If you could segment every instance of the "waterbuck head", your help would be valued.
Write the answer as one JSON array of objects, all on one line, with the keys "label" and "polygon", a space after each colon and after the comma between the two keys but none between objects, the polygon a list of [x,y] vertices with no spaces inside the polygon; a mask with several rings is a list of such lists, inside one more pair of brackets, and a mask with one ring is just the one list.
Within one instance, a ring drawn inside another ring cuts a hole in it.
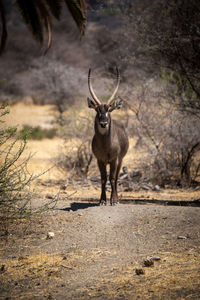
[{"label": "waterbuck head", "polygon": [[120,76],[118,68],[116,68],[117,74],[117,84],[115,89],[113,93],[106,104],[102,104],[100,100],[97,97],[93,89],[91,82],[91,69],[89,69],[88,78],[88,84],[90,93],[92,97],[92,99],[88,98],[88,107],[91,108],[95,109],[96,113],[95,123],[97,124],[100,133],[104,134],[108,129],[110,125],[111,119],[110,113],[114,110],[117,109],[121,108],[122,104],[122,101],[118,99],[116,101],[115,98],[116,94],[118,90],[120,81]]}]

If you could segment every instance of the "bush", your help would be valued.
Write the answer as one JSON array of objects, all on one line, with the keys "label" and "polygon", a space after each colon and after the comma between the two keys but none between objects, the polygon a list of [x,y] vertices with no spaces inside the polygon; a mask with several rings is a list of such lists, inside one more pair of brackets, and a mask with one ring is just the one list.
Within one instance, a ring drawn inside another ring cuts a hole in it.
[{"label": "bush", "polygon": [[[28,172],[27,165],[30,159],[30,155],[25,159],[22,160],[21,157],[24,152],[27,143],[27,139],[30,133],[28,129],[22,131],[18,134],[17,127],[10,127],[4,126],[4,128],[0,129],[0,163],[1,161],[0,170],[0,227],[6,235],[8,232],[9,225],[16,220],[29,216],[33,212],[30,205],[31,197],[30,184],[34,179],[38,178],[41,174],[34,176]],[[0,122],[3,128],[4,121],[2,120],[3,116],[9,113],[9,109],[7,109],[6,105],[1,104],[0,109]],[[35,210],[38,212],[45,208],[44,206]],[[48,203],[45,207],[46,208],[48,205]]]},{"label": "bush", "polygon": [[79,145],[76,150],[70,148],[71,152],[68,148],[64,149],[71,154],[62,154],[59,159],[58,167],[64,171],[72,171],[74,176],[75,175],[82,176],[87,176],[92,160],[93,156],[91,150],[91,144],[90,140],[88,140],[82,141],[84,140],[80,141]]},{"label": "bush", "polygon": [[33,127],[28,125],[24,125],[22,130],[20,132],[22,135],[22,137],[24,133],[29,132],[29,133],[27,137],[29,139],[37,140],[41,140],[45,138],[49,139],[53,139],[56,136],[57,132],[56,128],[45,129],[40,127],[40,126]]},{"label": "bush", "polygon": [[143,170],[144,177],[147,181],[151,181],[162,186],[168,185],[177,186],[188,186],[199,183],[200,175],[200,162],[199,158],[200,152],[200,126],[199,117],[196,115],[191,115],[186,112],[181,112],[177,109],[176,105],[172,105],[162,92],[160,87],[156,93],[152,82],[151,86],[141,87],[141,91],[138,92],[138,103],[134,106],[129,106],[135,114],[135,118],[130,118],[130,122],[132,122],[129,126],[134,133],[138,136],[138,141],[136,144],[141,146],[145,149],[146,155],[142,157],[141,166]]},{"label": "bush", "polygon": [[[81,107],[73,109],[71,106],[70,114],[63,116],[63,121],[60,125],[59,131],[60,135],[64,140],[64,146],[61,153],[59,159],[58,157],[59,162],[57,164],[59,168],[68,173],[71,172],[71,175],[87,176],[90,166],[91,168],[92,159],[91,140],[93,133],[93,129],[94,123],[92,115],[90,111]],[[70,139],[70,143],[68,142]]]}]

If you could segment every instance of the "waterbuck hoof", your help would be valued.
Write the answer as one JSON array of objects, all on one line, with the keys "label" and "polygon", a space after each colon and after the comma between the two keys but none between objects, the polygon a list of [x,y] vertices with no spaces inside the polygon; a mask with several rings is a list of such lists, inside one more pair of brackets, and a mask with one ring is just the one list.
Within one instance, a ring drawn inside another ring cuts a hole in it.
[{"label": "waterbuck hoof", "polygon": [[106,202],[100,202],[99,205],[102,206],[106,206]]},{"label": "waterbuck hoof", "polygon": [[110,206],[115,206],[119,203],[116,202],[114,202],[110,204],[112,205]]}]

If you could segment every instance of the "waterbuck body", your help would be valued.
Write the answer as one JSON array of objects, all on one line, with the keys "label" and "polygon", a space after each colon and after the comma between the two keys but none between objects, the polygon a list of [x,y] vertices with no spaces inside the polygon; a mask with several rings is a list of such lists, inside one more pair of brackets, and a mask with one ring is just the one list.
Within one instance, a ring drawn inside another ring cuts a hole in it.
[{"label": "waterbuck body", "polygon": [[106,193],[107,171],[107,165],[110,165],[110,172],[109,177],[111,188],[110,204],[113,205],[118,202],[117,185],[117,181],[123,158],[127,152],[129,144],[127,135],[124,127],[122,123],[111,118],[111,112],[115,109],[119,109],[122,105],[122,101],[114,100],[115,95],[117,91],[119,84],[119,73],[117,69],[118,79],[118,83],[116,88],[113,94],[110,98],[107,104],[102,104],[95,95],[91,85],[90,78],[90,69],[89,71],[88,82],[90,91],[93,98],[93,100],[88,98],[88,106],[96,110],[96,115],[94,125],[95,133],[92,142],[92,150],[94,154],[97,159],[97,161],[101,176],[101,190],[100,205],[106,204]]}]

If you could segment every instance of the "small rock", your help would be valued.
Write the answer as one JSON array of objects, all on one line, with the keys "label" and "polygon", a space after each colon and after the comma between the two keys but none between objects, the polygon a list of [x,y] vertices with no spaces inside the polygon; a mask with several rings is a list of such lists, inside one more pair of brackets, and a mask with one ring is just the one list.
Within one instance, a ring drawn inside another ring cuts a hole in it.
[{"label": "small rock", "polygon": [[41,182],[41,185],[49,187],[47,186],[50,186],[50,183],[46,182]]},{"label": "small rock", "polygon": [[53,199],[54,197],[52,194],[48,193],[47,195],[46,193],[46,198],[49,199]]},{"label": "small rock", "polygon": [[153,262],[152,258],[148,257],[150,258],[147,257],[143,262],[144,267],[149,267],[154,266],[154,260]]},{"label": "small rock", "polygon": [[67,184],[64,184],[60,186],[61,191],[62,190],[66,190],[67,188]]},{"label": "small rock", "polygon": [[162,259],[158,256],[147,256],[147,259],[150,259],[154,261],[160,261]]},{"label": "small rock", "polygon": [[185,236],[179,236],[176,238],[181,239],[187,239],[187,237]]},{"label": "small rock", "polygon": [[128,177],[128,174],[124,174],[120,175],[120,178],[121,180],[128,179],[129,175]]},{"label": "small rock", "polygon": [[142,174],[140,170],[139,169],[135,169],[130,173],[130,177],[133,179],[135,179],[135,177],[140,178],[142,177]]},{"label": "small rock", "polygon": [[2,264],[0,269],[0,273],[4,273],[5,271],[5,264]]},{"label": "small rock", "polygon": [[126,192],[130,192],[133,191],[133,188],[131,187],[128,187],[124,188],[125,193]]},{"label": "small rock", "polygon": [[140,187],[143,189],[148,191],[152,189],[148,186],[149,185],[144,184]]},{"label": "small rock", "polygon": [[128,168],[125,166],[123,166],[122,170],[124,174],[128,174]]},{"label": "small rock", "polygon": [[160,191],[160,187],[157,185],[155,185],[153,189],[155,191],[159,192]]},{"label": "small rock", "polygon": [[136,268],[135,271],[136,275],[141,275],[145,274],[145,273],[144,269],[140,268]]},{"label": "small rock", "polygon": [[55,235],[54,232],[48,232],[47,235],[47,239],[53,239]]},{"label": "small rock", "polygon": [[99,182],[100,180],[100,178],[96,176],[92,176],[91,175],[90,180],[94,182]]}]

